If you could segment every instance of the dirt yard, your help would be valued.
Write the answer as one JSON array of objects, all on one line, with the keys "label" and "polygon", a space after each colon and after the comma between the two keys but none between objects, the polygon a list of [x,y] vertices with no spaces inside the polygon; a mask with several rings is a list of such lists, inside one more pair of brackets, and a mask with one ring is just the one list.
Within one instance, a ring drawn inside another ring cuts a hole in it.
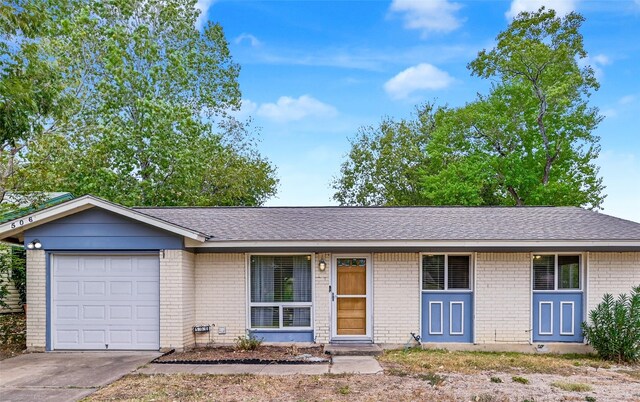
[{"label": "dirt yard", "polygon": [[21,354],[26,348],[26,324],[25,315],[21,313],[8,313],[4,314],[0,314],[0,361]]},{"label": "dirt yard", "polygon": [[640,401],[640,366],[615,366],[591,356],[524,355],[513,353],[484,353],[429,351],[389,352],[379,359],[386,372],[380,375],[262,376],[238,375],[223,376],[203,375],[130,375],[93,394],[87,401],[127,400],[236,401],[428,401],[474,401],[478,402],[519,401]]},{"label": "dirt yard", "polygon": [[252,363],[279,361],[299,362],[318,361],[329,362],[328,356],[324,354],[322,346],[306,347],[300,347],[292,346],[288,347],[270,346],[262,345],[255,351],[239,350],[233,347],[207,347],[197,348],[181,353],[172,353],[157,359],[162,362],[206,361],[213,362],[221,362],[232,361]]}]

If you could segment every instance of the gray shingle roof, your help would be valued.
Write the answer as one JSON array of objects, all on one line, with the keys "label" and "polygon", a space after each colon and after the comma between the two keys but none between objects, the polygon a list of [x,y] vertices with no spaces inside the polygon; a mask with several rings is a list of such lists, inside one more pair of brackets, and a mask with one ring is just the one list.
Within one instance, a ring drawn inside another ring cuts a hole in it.
[{"label": "gray shingle roof", "polygon": [[184,208],[180,207],[164,208],[134,208],[140,212],[212,236],[212,241],[272,241],[297,240],[302,241],[325,240],[351,241],[366,240],[592,240],[596,241],[615,240],[640,240],[640,223],[625,220],[575,207],[259,207],[253,208],[239,207]]}]

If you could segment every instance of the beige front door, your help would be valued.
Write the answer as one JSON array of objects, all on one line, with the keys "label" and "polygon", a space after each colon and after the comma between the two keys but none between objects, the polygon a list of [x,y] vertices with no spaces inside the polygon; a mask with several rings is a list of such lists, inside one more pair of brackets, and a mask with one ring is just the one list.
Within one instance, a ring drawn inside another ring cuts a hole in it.
[{"label": "beige front door", "polygon": [[337,317],[336,334],[339,336],[365,336],[367,332],[367,258],[337,258],[337,279],[336,294],[337,302],[336,311]]}]

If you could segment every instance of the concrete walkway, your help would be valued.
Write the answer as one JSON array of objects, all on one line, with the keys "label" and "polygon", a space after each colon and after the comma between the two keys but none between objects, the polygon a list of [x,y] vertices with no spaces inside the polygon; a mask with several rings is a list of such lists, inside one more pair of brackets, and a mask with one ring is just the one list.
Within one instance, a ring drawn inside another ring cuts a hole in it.
[{"label": "concrete walkway", "polygon": [[0,361],[0,401],[71,401],[80,399],[92,393],[99,388],[110,383],[131,372],[161,355],[157,352],[56,352],[27,354]]},{"label": "concrete walkway", "polygon": [[218,364],[214,365],[198,364],[150,364],[137,370],[136,373],[143,374],[216,374],[220,375],[241,374],[266,375],[293,375],[297,374],[310,375],[319,375],[331,373],[336,374],[350,373],[359,374],[378,374],[384,371],[375,358],[368,356],[334,356],[331,364],[284,364],[280,365],[274,364]]}]

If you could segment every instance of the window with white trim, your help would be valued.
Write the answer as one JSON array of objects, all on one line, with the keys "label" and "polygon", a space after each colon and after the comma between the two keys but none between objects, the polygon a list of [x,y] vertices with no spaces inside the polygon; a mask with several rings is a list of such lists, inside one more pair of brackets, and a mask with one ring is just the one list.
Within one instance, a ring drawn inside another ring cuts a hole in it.
[{"label": "window with white trim", "polygon": [[471,255],[443,255],[422,255],[422,290],[471,290],[470,282],[471,274]]},{"label": "window with white trim", "polygon": [[311,255],[251,255],[250,260],[250,327],[256,329],[278,329],[311,328],[312,286]]},{"label": "window with white trim", "polygon": [[571,255],[545,254],[543,255],[533,255],[533,290],[553,291],[556,290],[581,290],[581,264],[580,255]]}]

